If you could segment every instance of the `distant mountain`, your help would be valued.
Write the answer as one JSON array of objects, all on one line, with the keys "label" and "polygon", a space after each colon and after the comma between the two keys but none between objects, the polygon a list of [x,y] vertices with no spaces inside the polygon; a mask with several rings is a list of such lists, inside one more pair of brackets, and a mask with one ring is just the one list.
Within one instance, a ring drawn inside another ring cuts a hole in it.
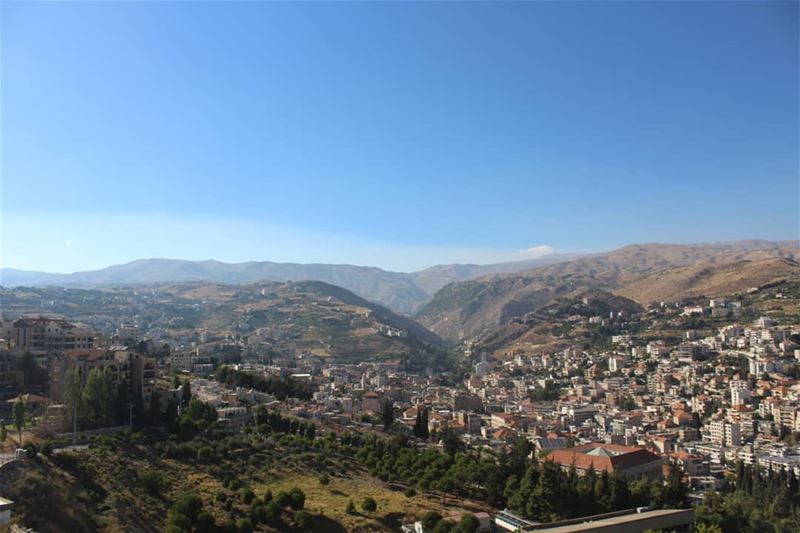
[{"label": "distant mountain", "polygon": [[483,334],[518,317],[542,308],[557,298],[579,290],[591,289],[607,291],[643,304],[653,301],[673,301],[689,296],[705,295],[710,296],[729,294],[780,281],[800,281],[800,252],[797,241],[740,241],[734,242],[694,245],[652,244],[632,245],[607,253],[589,256],[515,273],[490,276],[448,284],[415,316],[419,322],[443,337],[455,341]]},{"label": "distant mountain", "polygon": [[483,265],[440,265],[412,273],[392,272],[373,267],[346,265],[260,262],[228,263],[213,260],[195,261],[168,259],[143,259],[98,270],[62,274],[28,271],[6,268],[0,269],[0,285],[7,287],[24,286],[42,287],[53,286],[84,288],[115,286],[129,286],[200,281],[234,284],[261,281],[295,281],[308,280],[321,281],[342,287],[368,300],[382,304],[397,312],[411,314],[427,303],[438,290],[448,283],[494,273],[515,272],[574,258],[575,255],[554,254],[525,261]]}]

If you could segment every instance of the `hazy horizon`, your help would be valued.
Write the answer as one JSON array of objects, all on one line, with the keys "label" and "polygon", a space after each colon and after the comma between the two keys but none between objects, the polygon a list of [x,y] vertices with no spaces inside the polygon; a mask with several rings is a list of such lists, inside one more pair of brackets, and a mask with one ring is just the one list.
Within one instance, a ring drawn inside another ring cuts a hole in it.
[{"label": "hazy horizon", "polygon": [[[798,238],[782,239],[765,239],[754,237],[729,241],[699,242],[652,242],[628,243],[610,249],[596,250],[558,250],[545,246],[527,250],[507,251],[504,256],[502,251],[494,251],[499,260],[476,261],[468,259],[468,254],[475,251],[463,250],[459,251],[466,258],[462,261],[423,263],[418,268],[403,270],[390,268],[366,262],[342,261],[319,261],[311,260],[305,261],[262,259],[251,259],[228,261],[213,257],[201,257],[192,259],[174,256],[161,256],[141,257],[80,270],[65,271],[26,269],[0,264],[1,270],[16,270],[22,272],[40,272],[48,274],[60,274],[67,275],[82,272],[89,272],[144,261],[176,261],[199,262],[211,261],[231,265],[262,262],[280,264],[316,265],[350,266],[364,268],[377,268],[388,272],[405,273],[414,273],[430,268],[454,265],[474,265],[483,266],[507,263],[521,263],[549,258],[590,256],[609,252],[629,246],[649,245],[703,246],[726,245],[756,241],[779,243],[788,242],[798,244]],[[506,256],[510,259],[501,259]]]}]

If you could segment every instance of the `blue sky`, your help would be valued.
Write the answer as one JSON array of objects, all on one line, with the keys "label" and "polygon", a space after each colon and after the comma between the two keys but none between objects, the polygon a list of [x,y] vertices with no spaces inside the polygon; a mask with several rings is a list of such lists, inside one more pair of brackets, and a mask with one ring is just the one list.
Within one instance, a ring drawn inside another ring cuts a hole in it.
[{"label": "blue sky", "polygon": [[64,272],[99,267],[143,257],[357,263],[404,271],[444,262],[485,262],[520,259],[546,251],[597,251],[635,242],[700,242],[751,238],[798,239],[800,212],[798,165],[798,4],[794,2],[376,3],[111,3],[2,3],[0,209],[2,266]]}]

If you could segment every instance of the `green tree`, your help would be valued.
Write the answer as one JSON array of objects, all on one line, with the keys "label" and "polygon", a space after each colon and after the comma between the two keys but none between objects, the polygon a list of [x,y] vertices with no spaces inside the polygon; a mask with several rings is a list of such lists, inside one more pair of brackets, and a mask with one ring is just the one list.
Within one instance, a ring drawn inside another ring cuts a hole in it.
[{"label": "green tree", "polygon": [[446,428],[442,433],[441,441],[445,452],[452,457],[454,457],[456,453],[463,449],[463,443],[457,434],[450,428]]},{"label": "green tree", "polygon": [[73,366],[69,369],[65,375],[64,384],[64,400],[67,408],[67,412],[71,423],[73,436],[72,440],[73,446],[77,444],[77,429],[79,412],[79,408],[82,392],[82,387],[80,377],[77,368]]},{"label": "green tree", "polygon": [[413,433],[417,438],[424,439],[428,439],[429,435],[428,422],[428,409],[425,407],[418,409],[418,410],[415,422],[413,429]]},{"label": "green tree", "polygon": [[17,403],[16,401],[13,407],[13,411],[14,425],[18,432],[18,442],[20,447],[22,447],[22,429],[24,428],[26,421],[26,406],[24,401],[19,397]]},{"label": "green tree", "polygon": [[276,500],[271,500],[265,504],[265,512],[267,523],[272,525],[276,525],[280,519],[282,509]]},{"label": "green tree", "polygon": [[252,523],[249,519],[245,518],[240,518],[236,523],[239,533],[253,533],[253,527]]},{"label": "green tree", "polygon": [[183,406],[187,406],[192,398],[191,387],[189,380],[188,380],[183,383],[181,390],[181,403]]},{"label": "green tree", "polygon": [[453,520],[442,519],[437,522],[433,529],[433,533],[451,533],[455,531],[456,524]]},{"label": "green tree", "polygon": [[459,533],[473,533],[477,532],[480,527],[480,523],[476,516],[470,513],[463,516],[459,522],[456,529]]},{"label": "green tree", "polygon": [[672,508],[682,508],[687,506],[687,496],[688,490],[686,485],[683,481],[683,470],[675,463],[671,463],[664,488],[663,497],[665,506]]},{"label": "green tree", "polygon": [[207,511],[201,511],[197,516],[195,528],[195,533],[216,533],[217,529],[217,525],[213,515]]},{"label": "green tree", "polygon": [[427,511],[421,520],[424,531],[429,531],[433,529],[436,525],[442,518],[441,514],[434,511]]},{"label": "green tree", "polygon": [[384,431],[387,431],[391,428],[394,421],[394,412],[392,404],[390,400],[386,399],[383,403],[381,407],[381,418],[383,425]]},{"label": "green tree", "polygon": [[291,508],[297,511],[303,509],[305,501],[305,495],[303,491],[297,487],[293,487],[289,492],[290,500],[290,504]]},{"label": "green tree", "polygon": [[293,523],[294,528],[301,531],[305,530],[309,528],[311,524],[311,515],[305,511],[301,510],[296,512],[294,516]]},{"label": "green tree", "polygon": [[194,523],[198,514],[203,510],[203,501],[197,494],[191,493],[187,493],[180,497],[171,508],[171,512],[186,516],[190,521],[190,523]]},{"label": "green tree", "polygon": [[89,373],[82,394],[82,407],[86,413],[85,417],[90,427],[103,427],[111,425],[113,421],[114,389],[110,369],[104,369],[94,368]]},{"label": "green tree", "polygon": [[373,512],[377,510],[377,504],[373,497],[365,497],[362,502],[361,506],[363,511],[368,512]]},{"label": "green tree", "polygon": [[6,441],[7,437],[7,432],[4,421],[0,421],[0,443],[4,443]]},{"label": "green tree", "polygon": [[164,476],[162,472],[154,470],[147,470],[143,471],[140,471],[138,475],[140,484],[144,490],[153,495],[156,496],[160,493],[164,485]]}]

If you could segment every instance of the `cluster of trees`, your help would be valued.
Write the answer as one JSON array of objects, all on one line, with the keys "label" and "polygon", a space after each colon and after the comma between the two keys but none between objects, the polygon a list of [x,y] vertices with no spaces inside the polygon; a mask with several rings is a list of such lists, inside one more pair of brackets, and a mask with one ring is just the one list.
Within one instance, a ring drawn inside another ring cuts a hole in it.
[{"label": "cluster of trees", "polygon": [[401,481],[422,490],[434,490],[469,498],[481,499],[498,508],[507,507],[531,519],[544,521],[581,516],[640,506],[663,507],[681,507],[686,505],[686,486],[683,482],[681,470],[674,466],[665,484],[641,480],[630,483],[616,472],[589,472],[584,476],[578,476],[575,470],[565,471],[551,461],[538,461],[534,455],[530,459],[531,445],[524,437],[517,440],[509,453],[503,452],[497,454],[487,451],[464,451],[458,446],[443,446],[444,452],[430,448],[420,451],[414,448],[400,435],[388,441],[373,436],[367,437],[357,434],[345,433],[337,437],[326,435],[324,444],[354,457],[373,475],[385,481]]},{"label": "cluster of trees", "polygon": [[[294,487],[287,492],[283,491],[274,496],[270,490],[261,498],[257,497],[250,488],[244,488],[234,495],[241,503],[249,507],[246,516],[241,516],[236,520],[232,517],[219,525],[212,514],[203,510],[204,503],[201,497],[193,493],[185,494],[175,501],[169,512],[166,533],[186,533],[194,531],[196,533],[250,533],[260,524],[278,527],[282,524],[281,518],[284,511],[289,509],[293,513],[292,524],[295,530],[305,530],[311,525],[311,515],[304,510],[306,496],[301,489]],[[215,498],[228,510],[233,509],[234,499],[225,491],[219,491]],[[228,483],[225,487],[234,490],[236,486],[232,483]]]},{"label": "cluster of trees", "polygon": [[[174,503],[169,512],[167,524],[166,533],[181,533],[194,531],[198,533],[212,533],[217,531],[217,525],[214,516],[210,513],[203,510],[204,505],[201,497],[193,493],[189,493],[183,495]],[[238,528],[233,530],[238,531]]]},{"label": "cluster of trees", "polygon": [[110,369],[92,368],[83,383],[76,367],[72,367],[65,375],[64,390],[64,399],[68,416],[74,430],[81,429],[90,429],[130,423],[133,408],[140,416],[143,412],[143,400],[139,393],[132,398],[129,381],[120,381],[115,385]]},{"label": "cluster of trees", "polygon": [[168,416],[167,427],[169,431],[177,435],[178,439],[182,441],[190,440],[200,433],[205,431],[217,420],[218,416],[216,409],[194,397],[190,397],[187,404],[184,405],[178,418],[172,418],[171,412]]},{"label": "cluster of trees", "polygon": [[259,433],[264,434],[271,432],[285,433],[313,439],[316,434],[316,425],[311,422],[306,422],[293,417],[285,417],[276,411],[269,411],[263,406],[259,406],[256,411],[255,416],[256,429]]},{"label": "cluster of trees", "polygon": [[509,509],[534,520],[547,521],[584,516],[643,506],[672,508],[687,506],[686,486],[683,482],[681,469],[673,467],[665,484],[642,478],[631,483],[617,471],[606,471],[596,472],[591,468],[580,477],[574,467],[566,471],[551,461],[537,461],[534,456],[521,477],[513,473],[507,478],[504,493]]},{"label": "cluster of trees", "polygon": [[270,394],[282,401],[289,397],[305,400],[310,399],[315,391],[314,385],[296,380],[289,377],[266,377],[250,373],[239,371],[223,364],[216,371],[214,375],[216,380],[233,388],[237,387],[250,388]]},{"label": "cluster of trees", "polygon": [[800,531],[800,482],[792,470],[789,474],[784,470],[773,472],[738,462],[736,468],[736,478],[727,491],[708,493],[704,501],[696,510],[696,523],[716,527],[725,533],[734,532],[751,532],[772,531],[779,532]]}]

